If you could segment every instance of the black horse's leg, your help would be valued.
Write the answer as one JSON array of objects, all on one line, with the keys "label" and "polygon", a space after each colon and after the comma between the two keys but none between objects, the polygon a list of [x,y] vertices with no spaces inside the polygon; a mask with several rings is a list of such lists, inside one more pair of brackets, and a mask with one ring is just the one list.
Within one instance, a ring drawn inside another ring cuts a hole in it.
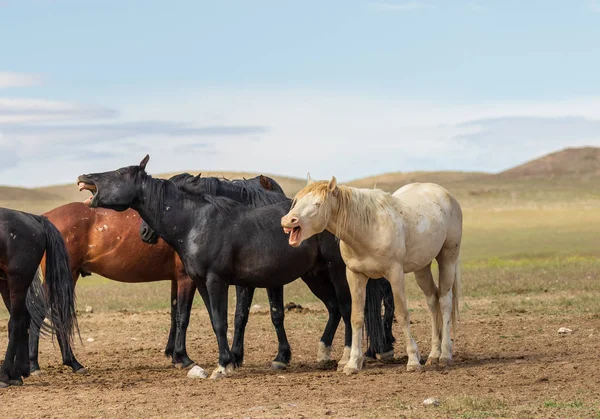
[{"label": "black horse's leg", "polygon": [[166,357],[172,357],[174,352],[175,345],[175,341],[177,330],[177,315],[178,303],[177,299],[178,293],[178,281],[174,279],[171,282],[171,297],[170,304],[171,324],[167,344],[164,352]]},{"label": "black horse's leg", "polygon": [[0,381],[5,381],[4,376],[8,377],[7,384],[12,385],[22,385],[22,377],[28,377],[30,373],[28,358],[28,333],[30,318],[25,302],[28,288],[34,275],[14,276],[8,280],[9,284],[8,286],[11,290],[10,295],[9,344],[0,374]]},{"label": "black horse's leg", "polygon": [[29,357],[30,371],[31,375],[37,375],[41,374],[41,371],[38,360],[39,346],[40,333],[40,329],[32,324],[30,324],[29,339]]},{"label": "black horse's leg", "polygon": [[256,288],[238,285],[236,288],[236,310],[234,320],[234,333],[232,349],[231,349],[233,357],[233,364],[235,368],[241,367],[243,363],[244,351],[244,340],[245,330],[248,320],[250,308]]},{"label": "black horse's leg", "polygon": [[62,333],[58,328],[56,332],[57,333],[58,341],[62,356],[63,361],[63,365],[71,367],[73,372],[79,374],[87,374],[88,372],[86,368],[77,361],[72,350],[71,346],[68,342],[65,347],[63,344]]},{"label": "black horse's leg", "polygon": [[233,367],[232,363],[233,357],[227,339],[227,324],[228,294],[228,283],[220,278],[219,276],[210,272],[207,276],[207,280],[206,284],[210,298],[211,309],[213,314],[213,326],[217,339],[219,350],[219,360],[217,368],[212,372],[211,379],[218,379],[227,376],[231,371]]},{"label": "black horse's leg", "polygon": [[291,351],[284,326],[284,286],[272,288],[267,288],[267,292],[270,305],[270,311],[272,322],[275,328],[278,340],[278,353],[271,366],[272,369],[286,369],[291,360]]},{"label": "black horse's leg", "polygon": [[328,311],[329,317],[321,338],[319,344],[317,357],[317,361],[324,366],[328,365],[331,360],[331,346],[341,318],[341,315],[335,288],[329,278],[327,271],[323,270],[313,274],[308,274],[301,277],[309,287],[312,292],[324,303]]},{"label": "black horse's leg", "polygon": [[[5,359],[0,367],[0,388],[8,387],[9,383],[9,372],[12,367],[9,361],[8,356],[11,349],[11,340],[12,328],[11,317],[9,317],[8,328],[8,345],[6,353]],[[5,305],[10,315],[11,311],[10,294],[8,286],[8,282],[0,280],[0,293],[2,296]]]},{"label": "black horse's leg", "polygon": [[383,353],[379,354],[381,359],[388,359],[393,358],[394,352],[394,347],[395,339],[392,332],[394,317],[394,304],[393,295],[390,283],[381,277],[382,285],[382,294],[384,309],[384,317],[383,322],[386,346]]},{"label": "black horse's leg", "polygon": [[196,289],[196,285],[191,281],[179,281],[177,297],[178,319],[173,360],[174,365],[178,368],[186,368],[195,363],[188,357],[186,347],[186,336],[194,297]]}]

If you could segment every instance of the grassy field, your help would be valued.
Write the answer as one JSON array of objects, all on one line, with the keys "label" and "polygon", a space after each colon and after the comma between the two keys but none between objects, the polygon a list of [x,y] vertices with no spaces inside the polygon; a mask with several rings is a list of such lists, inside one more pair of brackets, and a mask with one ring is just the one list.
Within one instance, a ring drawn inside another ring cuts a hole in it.
[{"label": "grassy field", "polygon": [[[477,299],[492,300],[489,310],[501,311],[503,307],[516,310],[524,309],[557,313],[565,310],[590,311],[600,312],[600,289],[598,282],[600,263],[600,211],[593,209],[554,208],[550,209],[517,209],[497,210],[471,209],[464,212],[464,235],[461,255],[464,302],[466,307],[477,305]],[[77,292],[80,309],[89,305],[100,311],[120,310],[137,311],[169,308],[169,283],[122,284],[94,275],[79,280]],[[302,304],[320,304],[301,281],[286,286],[286,300]],[[409,297],[412,301],[422,301],[422,294],[410,278],[407,282]],[[266,292],[258,289],[254,303],[265,306]],[[201,299],[197,298],[195,304],[202,305]],[[1,316],[6,317],[6,312],[2,307]]]}]

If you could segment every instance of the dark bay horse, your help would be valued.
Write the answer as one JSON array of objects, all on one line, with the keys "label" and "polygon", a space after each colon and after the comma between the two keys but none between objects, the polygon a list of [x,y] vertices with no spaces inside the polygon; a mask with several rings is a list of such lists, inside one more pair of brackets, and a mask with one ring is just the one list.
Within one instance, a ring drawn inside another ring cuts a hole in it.
[{"label": "dark bay horse", "polygon": [[[39,329],[42,325],[48,308],[50,309],[50,317],[53,321],[53,329],[57,330],[59,342],[63,346],[69,346],[74,332],[77,328],[74,287],[69,272],[68,254],[59,231],[47,218],[17,211],[0,208],[0,292],[10,314],[9,325],[9,340],[5,358],[0,369],[0,387],[22,384],[22,377],[27,377],[30,373],[28,358],[28,338],[30,324]],[[38,268],[46,252],[46,292],[42,290]],[[30,290],[38,286],[42,292],[37,292],[33,298]]]},{"label": "dark bay horse", "polygon": [[[280,228],[279,219],[290,209],[290,200],[263,207],[253,208],[226,198],[207,195],[198,196],[181,190],[172,182],[152,178],[144,170],[149,157],[147,156],[139,166],[132,166],[110,172],[82,175],[78,179],[79,188],[92,191],[92,197],[88,200],[90,207],[103,207],[123,211],[129,208],[135,209],[149,225],[180,255],[187,272],[194,281],[205,298],[219,346],[219,364],[211,377],[218,378],[227,375],[233,364],[233,357],[227,341],[227,291],[229,285],[242,285],[266,288],[285,285],[299,277],[318,276],[320,283],[325,283],[331,274],[345,272],[345,266],[336,259],[341,259],[337,242],[332,234],[318,235],[295,249],[287,245],[287,238]],[[330,258],[327,250],[337,249],[337,257]],[[341,362],[342,366],[349,354],[346,347]],[[345,282],[344,276],[332,284]]]},{"label": "dark bay horse", "polygon": [[[162,240],[155,240],[152,247],[144,244],[139,237],[141,219],[136,211],[130,210],[119,212],[108,209],[93,209],[80,202],[73,202],[54,209],[44,214],[59,230],[65,242],[70,261],[70,271],[72,279],[75,284],[80,276],[88,276],[93,272],[115,281],[129,283],[141,283],[167,280],[171,281],[171,325],[165,352],[175,366],[185,368],[195,363],[187,356],[186,343],[186,334],[196,286],[188,276],[181,260],[174,250]],[[246,200],[251,199],[246,184],[259,185],[263,188],[283,194],[283,189],[272,179],[261,175],[251,179],[240,181],[220,181],[215,178],[206,178],[209,189],[216,192],[227,187],[227,183],[235,183],[235,190]],[[30,368],[32,373],[40,372],[38,359],[39,337],[39,330],[33,328],[30,335]],[[70,366],[77,373],[88,372],[76,359],[70,347],[60,345],[64,365]],[[240,302],[249,296],[248,290],[238,290]],[[240,363],[244,354],[240,354]]]},{"label": "dark bay horse", "polygon": [[[118,212],[106,209],[92,209],[83,203],[73,202],[56,208],[44,214],[50,221],[54,223],[64,239],[70,262],[69,271],[74,285],[80,276],[84,277],[94,273],[119,282],[136,283],[171,280],[171,325],[165,355],[172,357],[173,364],[186,367],[192,363],[184,349],[178,356],[174,356],[174,348],[177,325],[177,311],[180,306],[187,311],[191,310],[196,286],[187,275],[181,261],[172,248],[161,240],[153,246],[144,245],[139,239],[140,216],[134,210]],[[39,333],[33,328],[30,338],[30,366],[32,373],[40,370],[38,356]],[[64,364],[71,367],[74,372],[85,373],[86,369],[76,360],[70,347],[61,347]]]}]

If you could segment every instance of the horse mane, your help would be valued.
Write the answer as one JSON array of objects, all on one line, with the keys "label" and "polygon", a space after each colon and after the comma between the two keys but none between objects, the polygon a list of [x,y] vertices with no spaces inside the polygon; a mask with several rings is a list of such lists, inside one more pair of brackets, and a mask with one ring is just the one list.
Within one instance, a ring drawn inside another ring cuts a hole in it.
[{"label": "horse mane", "polygon": [[187,173],[181,173],[169,179],[180,189],[193,195],[200,195],[221,196],[241,202],[252,207],[260,207],[275,204],[283,201],[287,199],[280,186],[273,181],[270,182],[282,191],[279,192],[275,190],[270,191],[263,188],[256,178],[245,180],[230,180],[223,178],[194,176]]},{"label": "horse mane", "polygon": [[[180,194],[185,198],[196,200],[202,200],[216,208],[220,215],[225,216],[231,214],[234,209],[242,204],[227,197],[212,195],[206,192],[200,192],[194,191],[194,184],[199,176],[195,177],[187,173],[183,173],[175,176],[168,180],[153,178],[149,175],[147,175],[151,181],[146,183],[149,189],[149,195],[147,204],[151,215],[155,220],[166,210],[165,206],[166,200],[170,197],[177,199]],[[211,178],[202,178],[206,180]]]},{"label": "horse mane", "polygon": [[337,226],[334,234],[339,238],[341,232],[354,231],[357,226],[365,230],[370,230],[375,224],[378,212],[388,212],[393,208],[397,208],[398,204],[394,198],[388,193],[378,189],[362,189],[341,185],[337,185],[333,192],[329,192],[329,181],[317,181],[308,185],[297,193],[292,204],[292,208],[298,200],[310,193],[325,202],[332,194],[339,200],[335,214],[337,221]]}]

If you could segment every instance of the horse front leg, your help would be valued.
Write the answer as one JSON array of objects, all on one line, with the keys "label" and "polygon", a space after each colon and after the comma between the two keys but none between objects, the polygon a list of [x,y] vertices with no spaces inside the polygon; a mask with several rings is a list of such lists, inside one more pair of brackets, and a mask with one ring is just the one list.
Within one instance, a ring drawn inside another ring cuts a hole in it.
[{"label": "horse front leg", "polygon": [[218,365],[211,375],[211,379],[219,379],[230,375],[233,369],[233,356],[230,350],[227,338],[228,284],[228,282],[211,272],[207,276],[207,286],[211,307],[213,328],[216,336],[219,349],[219,358]]},{"label": "horse front leg", "polygon": [[186,343],[186,338],[193,301],[196,289],[196,284],[185,275],[181,275],[178,282],[177,303],[177,318],[178,318],[173,356],[172,361],[176,368],[184,368],[194,365],[194,361],[191,360],[187,354]]},{"label": "horse front leg", "polygon": [[171,324],[167,343],[165,349],[164,353],[166,357],[173,357],[174,350],[175,346],[175,340],[177,332],[177,327],[178,321],[177,317],[178,301],[178,280],[174,278],[171,282],[171,291],[170,308],[170,312]]},{"label": "horse front leg", "polygon": [[347,268],[346,273],[352,299],[352,312],[351,316],[352,332],[352,343],[349,360],[343,369],[343,372],[348,375],[355,373],[361,370],[363,365],[362,342],[362,334],[364,322],[364,313],[366,294],[366,286],[369,278],[362,273],[355,272]]},{"label": "horse front leg", "polygon": [[248,321],[250,308],[255,290],[256,288],[239,285],[236,288],[236,310],[234,320],[234,333],[232,349],[234,368],[242,367],[244,354],[244,339],[246,326]]},{"label": "horse front leg", "polygon": [[276,357],[272,362],[271,369],[276,370],[287,368],[291,360],[291,351],[284,326],[284,300],[283,296],[284,290],[283,286],[272,288],[267,288],[268,299],[269,297],[271,319],[276,331],[278,342],[278,353]]}]

